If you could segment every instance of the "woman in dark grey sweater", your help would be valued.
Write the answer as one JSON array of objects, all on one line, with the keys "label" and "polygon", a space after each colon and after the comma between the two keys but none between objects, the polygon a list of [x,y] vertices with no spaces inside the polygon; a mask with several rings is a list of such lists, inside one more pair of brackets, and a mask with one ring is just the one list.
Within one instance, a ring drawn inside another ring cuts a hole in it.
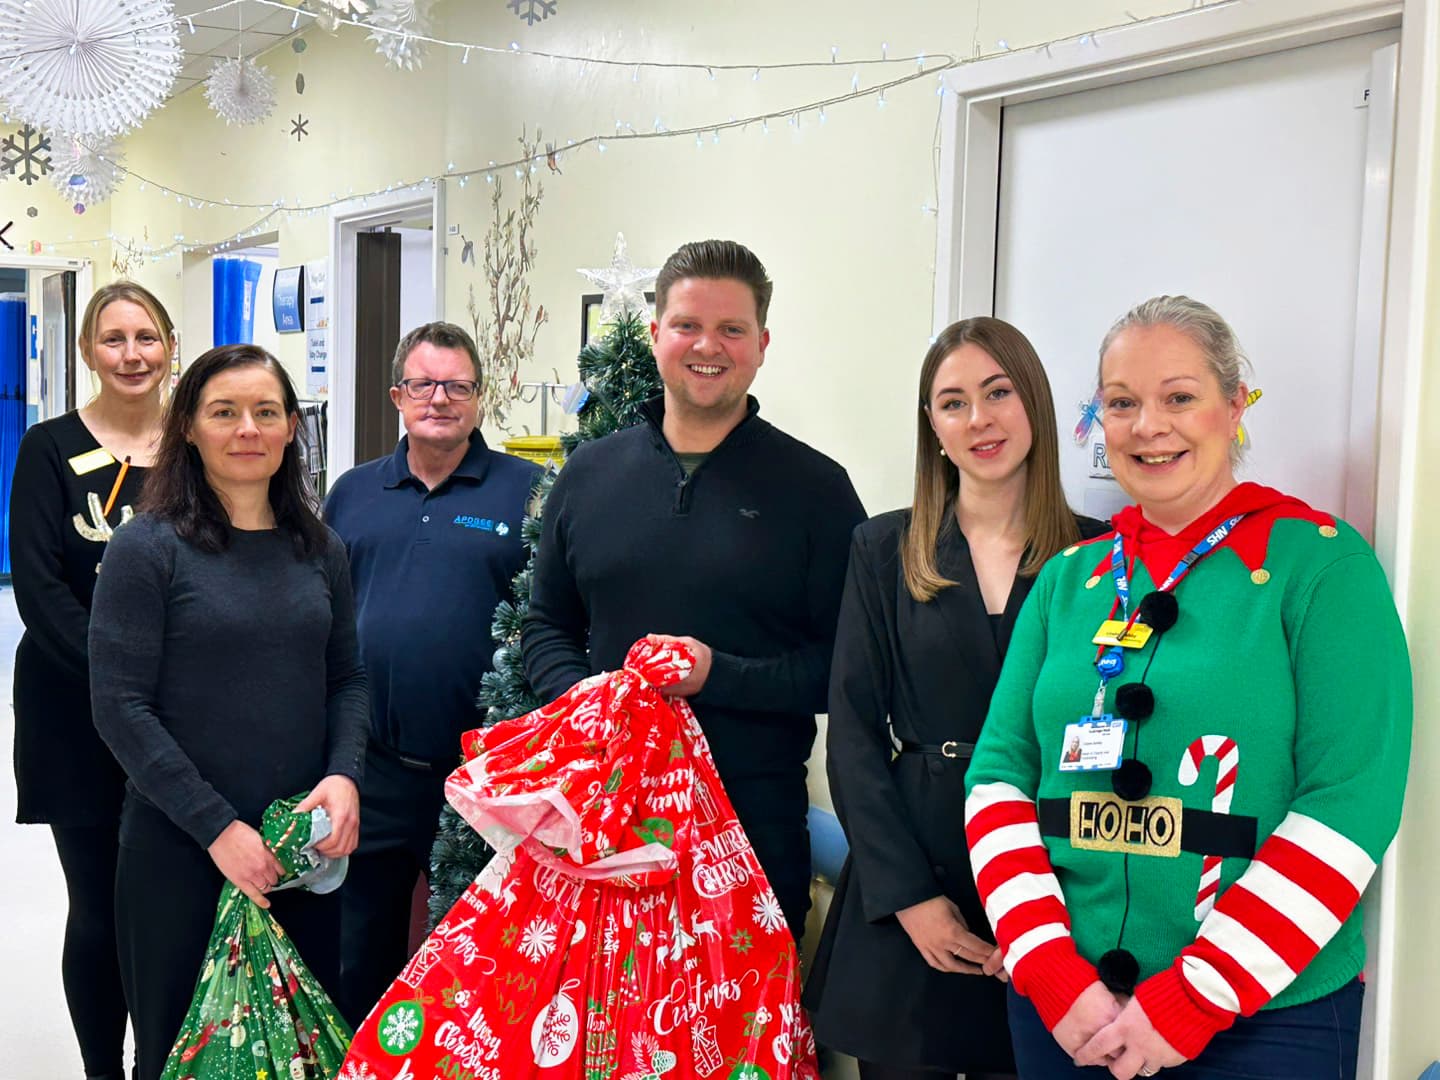
[{"label": "woman in dark grey sweater", "polygon": [[297,441],[298,406],[291,382],[273,356],[252,345],[211,349],[180,380],[137,517],[114,534],[97,581],[89,640],[95,726],[128,774],[116,889],[116,912],[122,975],[136,1036],[137,1080],[157,1080],[183,1019],[207,942],[221,885],[226,878],[275,914],[322,985],[333,986],[338,974],[338,903],[302,890],[266,896],[280,869],[255,830],[269,802],[311,788],[302,809],[324,804],[336,829],[318,850],[336,856],[350,853],[358,837],[358,793],[369,709],[356,643],[353,598],[344,547],[314,514]]}]

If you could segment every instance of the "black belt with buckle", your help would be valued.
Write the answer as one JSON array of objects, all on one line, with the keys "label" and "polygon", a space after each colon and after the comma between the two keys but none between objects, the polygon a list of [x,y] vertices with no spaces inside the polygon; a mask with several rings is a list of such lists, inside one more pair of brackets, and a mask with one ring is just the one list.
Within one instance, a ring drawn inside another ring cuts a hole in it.
[{"label": "black belt with buckle", "polygon": [[[1183,810],[1180,849],[1191,853],[1232,858],[1253,858],[1257,848],[1257,819],[1252,816],[1226,814],[1187,807]],[[1041,835],[1069,840],[1071,828],[1071,800],[1064,798],[1045,798],[1037,800],[1037,813]]]},{"label": "black belt with buckle", "polygon": [[969,759],[973,754],[976,743],[949,740],[939,744],[925,744],[899,738],[900,753],[919,754],[954,759]]}]

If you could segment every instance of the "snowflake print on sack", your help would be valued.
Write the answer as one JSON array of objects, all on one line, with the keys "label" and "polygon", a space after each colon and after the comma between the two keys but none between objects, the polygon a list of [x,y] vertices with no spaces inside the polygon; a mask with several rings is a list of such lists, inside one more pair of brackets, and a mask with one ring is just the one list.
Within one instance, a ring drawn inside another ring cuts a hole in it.
[{"label": "snowflake print on sack", "polygon": [[768,888],[752,899],[753,920],[758,926],[770,933],[776,933],[787,927],[783,911],[772,889]]},{"label": "snowflake print on sack", "polygon": [[557,935],[555,926],[543,918],[536,917],[526,928],[520,942],[519,949],[531,962],[538,962],[549,956],[556,946]]},{"label": "snowflake print on sack", "polygon": [[380,1046],[388,1053],[399,1057],[410,1052],[419,1044],[423,1028],[421,1007],[413,1001],[397,1003],[389,1008],[381,1018],[379,1038]]},{"label": "snowflake print on sack", "polygon": [[365,1063],[357,1063],[353,1061],[347,1061],[338,1076],[336,1080],[375,1080],[376,1075],[371,1070],[369,1065]]}]

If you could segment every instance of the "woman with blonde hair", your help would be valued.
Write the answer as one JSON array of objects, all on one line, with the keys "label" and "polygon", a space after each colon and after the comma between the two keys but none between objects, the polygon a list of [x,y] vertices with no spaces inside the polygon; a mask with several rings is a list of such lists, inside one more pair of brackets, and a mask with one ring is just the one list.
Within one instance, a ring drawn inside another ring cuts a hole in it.
[{"label": "woman with blonde hair", "polygon": [[17,649],[14,672],[15,754],[19,822],[50,824],[70,898],[63,948],[62,979],[87,1078],[120,1079],[127,1011],[116,958],[113,900],[123,773],[93,728],[89,696],[87,633],[98,566],[113,528],[129,517],[158,446],[164,396],[176,343],[172,320],[152,292],[122,280],[99,288],[85,308],[78,336],[79,352],[99,389],[86,406],[30,427],[17,452],[10,508],[12,564],[16,604],[26,630]]},{"label": "woman with blonde hair", "polygon": [[832,665],[827,757],[830,791],[852,848],[830,911],[806,997],[819,1041],[860,1059],[863,1080],[893,1080],[963,1073],[970,1079],[1014,1073],[995,945],[974,887],[963,830],[964,773],[1021,606],[1041,566],[1058,551],[1105,526],[1071,513],[1060,486],[1057,428],[1049,383],[1034,348],[1018,329],[993,317],[955,322],[937,337],[922,363],[917,404],[917,449],[913,505],[866,521],[855,532]]},{"label": "woman with blonde hair", "polygon": [[[1212,308],[1185,296],[1159,296],[1139,304],[1115,323],[1101,345],[1098,376],[1108,461],[1132,504],[1113,517],[1114,532],[1044,568],[1020,621],[968,774],[967,826],[977,884],[1012,978],[1010,1024],[1019,1071],[1026,1080],[1072,1080],[1109,1073],[1120,1080],[1161,1072],[1176,1079],[1355,1080],[1366,958],[1360,897],[1397,829],[1406,784],[1411,722],[1411,680],[1405,639],[1383,570],[1366,541],[1348,524],[1291,496],[1235,476],[1237,433],[1247,397],[1243,356],[1231,327]],[[1078,736],[1081,760],[1070,762],[1064,750]]]}]

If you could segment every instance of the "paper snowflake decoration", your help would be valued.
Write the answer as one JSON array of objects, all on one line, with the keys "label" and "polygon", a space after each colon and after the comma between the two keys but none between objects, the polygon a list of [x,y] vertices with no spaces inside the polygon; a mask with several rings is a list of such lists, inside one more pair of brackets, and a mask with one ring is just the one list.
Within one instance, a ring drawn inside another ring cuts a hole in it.
[{"label": "paper snowflake decoration", "polygon": [[62,138],[51,158],[52,170],[50,181],[65,198],[75,205],[89,207],[104,201],[110,197],[123,179],[123,154],[115,140],[95,140],[83,141],[77,138]]},{"label": "paper snowflake decoration", "polygon": [[431,30],[430,11],[434,0],[375,0],[374,8],[367,21],[373,28],[369,34],[369,39],[376,42],[376,51],[387,59],[389,65],[398,69],[417,70],[421,67],[427,51],[427,43],[416,39],[415,35],[428,36]]},{"label": "paper snowflake decoration", "polygon": [[0,70],[0,83],[9,111],[48,133],[94,137],[119,135],[139,125],[168,95],[183,62],[171,0],[0,0],[0,55],[17,58]]},{"label": "paper snowflake decoration", "polygon": [[274,77],[252,59],[228,58],[216,62],[205,84],[205,95],[212,109],[230,124],[243,125],[254,124],[266,118],[274,109],[276,102]]}]

